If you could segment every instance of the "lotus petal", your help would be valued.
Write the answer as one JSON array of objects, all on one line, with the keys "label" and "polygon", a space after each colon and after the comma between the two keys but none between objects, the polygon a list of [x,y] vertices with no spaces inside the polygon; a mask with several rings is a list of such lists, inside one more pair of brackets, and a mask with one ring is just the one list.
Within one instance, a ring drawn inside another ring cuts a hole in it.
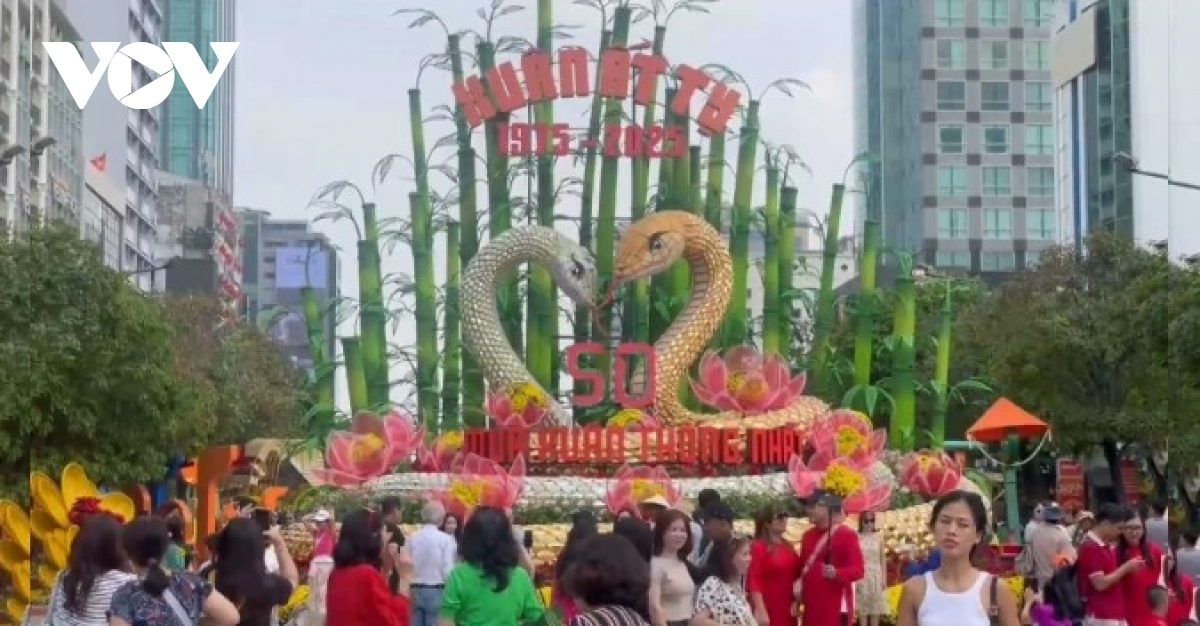
[{"label": "lotus petal", "polygon": [[352,433],[361,435],[372,434],[377,436],[381,439],[386,440],[386,434],[383,420],[377,414],[367,411],[360,411],[353,417],[352,424]]},{"label": "lotus petal", "polygon": [[774,398],[776,390],[772,389],[764,376],[758,370],[752,370],[743,374],[743,378],[739,388],[733,395],[734,399],[742,412],[751,413],[758,413],[764,411],[768,405]]},{"label": "lotus petal", "polygon": [[385,416],[383,420],[385,439],[389,445],[391,453],[388,460],[389,469],[408,459],[415,449],[416,443],[423,439],[423,430],[417,428],[411,419],[397,411],[393,411]]},{"label": "lotus petal", "polygon": [[31,495],[37,507],[52,519],[56,527],[65,528],[70,525],[68,514],[69,509],[58,486],[51,478],[40,472],[32,472],[31,477]]},{"label": "lotus petal", "polygon": [[61,483],[61,493],[68,512],[80,498],[99,498],[99,492],[94,483],[90,480],[82,466],[76,463],[70,463],[62,470]]},{"label": "lotus petal", "polygon": [[500,392],[495,392],[488,395],[486,399],[486,411],[490,417],[499,422],[506,420],[512,415],[512,404],[511,399],[507,394]]},{"label": "lotus petal", "polygon": [[133,501],[128,495],[118,492],[113,492],[104,495],[100,500],[100,505],[101,509],[109,513],[120,517],[123,521],[127,523],[133,520],[136,515],[136,506]]},{"label": "lotus petal", "polygon": [[703,386],[713,391],[720,390],[724,390],[728,381],[728,369],[724,360],[722,360],[716,352],[710,351],[702,357],[698,371],[700,383]]},{"label": "lotus petal", "polygon": [[762,369],[764,360],[762,355],[757,349],[752,346],[741,345],[730,348],[725,352],[724,361],[727,368],[732,372],[741,372]]},{"label": "lotus petal", "polygon": [[796,496],[800,498],[805,498],[811,495],[814,490],[820,482],[821,476],[821,472],[814,471],[809,468],[798,455],[793,455],[788,464],[788,481]]}]

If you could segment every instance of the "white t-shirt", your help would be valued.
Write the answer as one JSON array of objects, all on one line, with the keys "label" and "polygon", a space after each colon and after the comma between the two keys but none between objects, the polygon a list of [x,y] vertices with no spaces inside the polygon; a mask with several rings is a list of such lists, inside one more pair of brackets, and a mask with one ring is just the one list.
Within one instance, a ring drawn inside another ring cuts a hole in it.
[{"label": "white t-shirt", "polygon": [[107,626],[109,622],[107,615],[114,592],[126,583],[137,579],[135,575],[117,570],[109,570],[94,580],[93,585],[84,603],[82,612],[78,615],[66,609],[66,594],[62,587],[62,576],[59,577],[54,594],[54,606],[50,607],[50,618],[47,623],[68,626]]},{"label": "white t-shirt", "polygon": [[274,546],[267,546],[264,553],[264,560],[267,573],[278,573],[280,566],[279,560]]}]

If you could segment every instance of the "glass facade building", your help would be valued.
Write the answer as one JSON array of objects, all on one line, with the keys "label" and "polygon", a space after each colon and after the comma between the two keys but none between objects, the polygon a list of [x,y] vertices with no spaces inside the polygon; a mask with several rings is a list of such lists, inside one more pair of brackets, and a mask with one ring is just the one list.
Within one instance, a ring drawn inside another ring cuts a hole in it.
[{"label": "glass facade building", "polygon": [[1094,69],[1081,77],[1082,130],[1087,145],[1092,147],[1084,157],[1086,170],[1086,211],[1089,230],[1103,230],[1129,240],[1134,239],[1133,210],[1133,173],[1125,166],[1111,157],[1116,153],[1133,154],[1132,137],[1130,55],[1130,0],[1101,0],[1094,6],[1096,25],[1096,61]]},{"label": "glass facade building", "polygon": [[[233,197],[233,177],[234,92],[236,65],[236,60],[230,64],[204,109],[199,109],[182,81],[178,81],[163,108],[163,122],[161,127],[162,155],[161,168],[175,175],[202,182],[223,194],[227,200]],[[233,0],[166,0],[164,41],[187,42],[193,45],[210,71],[216,66],[217,60],[209,43],[237,41],[235,30],[235,10]]]}]

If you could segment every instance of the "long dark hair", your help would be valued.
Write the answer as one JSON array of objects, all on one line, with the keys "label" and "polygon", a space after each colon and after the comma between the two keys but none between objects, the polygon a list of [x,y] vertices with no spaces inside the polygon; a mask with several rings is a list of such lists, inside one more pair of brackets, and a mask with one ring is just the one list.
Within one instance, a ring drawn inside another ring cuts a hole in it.
[{"label": "long dark hair", "polygon": [[267,571],[264,558],[265,542],[262,528],[252,519],[244,518],[231,519],[220,533],[216,545],[213,570],[215,574],[214,583],[217,590],[234,603],[251,603],[263,598]]},{"label": "long dark hair", "polygon": [[568,573],[565,585],[569,593],[580,599],[590,607],[619,606],[631,609],[644,619],[650,621],[648,594],[650,583],[649,565],[632,542],[620,535],[614,534],[594,535],[581,544],[577,561]]},{"label": "long dark hair", "polygon": [[[1148,535],[1144,529],[1136,547],[1147,566],[1153,566],[1152,553],[1148,539]],[[1130,552],[1135,546],[1130,545],[1123,532],[1118,542],[1118,563],[1125,563],[1129,558]],[[1144,525],[1144,517],[1135,511],[1133,516],[1127,519],[1127,521],[1136,520]]]},{"label": "long dark hair", "polygon": [[382,566],[382,537],[383,521],[382,516],[365,510],[357,510],[343,518],[333,556],[335,568],[343,568],[361,565],[368,565],[377,569]]},{"label": "long dark hair", "polygon": [[572,517],[573,524],[567,536],[563,547],[555,563],[554,578],[556,582],[560,582],[567,571],[578,559],[582,545],[586,540],[598,534],[597,521],[594,515],[587,511],[578,511]]},{"label": "long dark hair", "polygon": [[159,598],[170,584],[170,577],[160,565],[160,560],[170,544],[170,540],[166,523],[162,519],[149,516],[143,516],[137,518],[123,529],[123,543],[126,553],[133,564],[147,570],[140,586],[146,593]]},{"label": "long dark hair", "polygon": [[519,549],[515,540],[511,523],[503,510],[491,507],[479,507],[465,524],[459,546],[459,554],[463,561],[481,570],[486,577],[495,582],[495,592],[503,592],[509,584],[511,572],[519,564]]},{"label": "long dark hair", "polygon": [[127,561],[121,546],[123,527],[115,518],[102,513],[88,517],[71,547],[66,571],[63,575],[61,584],[65,599],[65,607],[70,613],[81,614],[96,579],[108,571],[126,569]]}]

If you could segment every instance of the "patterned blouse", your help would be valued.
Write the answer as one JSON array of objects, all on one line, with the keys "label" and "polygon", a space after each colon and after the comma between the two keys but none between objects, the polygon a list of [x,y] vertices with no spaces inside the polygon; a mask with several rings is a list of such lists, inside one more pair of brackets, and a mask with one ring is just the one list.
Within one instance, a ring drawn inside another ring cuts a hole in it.
[{"label": "patterned blouse", "polygon": [[112,599],[111,615],[122,619],[132,626],[191,626],[199,622],[204,602],[213,591],[213,585],[194,574],[185,572],[176,572],[171,574],[168,589],[191,619],[193,623],[181,623],[167,602],[160,596],[154,596],[143,590],[141,581],[134,581],[127,583],[115,592]]},{"label": "patterned blouse", "polygon": [[709,576],[695,594],[695,609],[696,613],[707,611],[713,620],[722,626],[755,626],[756,622],[751,608],[744,591],[729,584],[715,576]]}]

